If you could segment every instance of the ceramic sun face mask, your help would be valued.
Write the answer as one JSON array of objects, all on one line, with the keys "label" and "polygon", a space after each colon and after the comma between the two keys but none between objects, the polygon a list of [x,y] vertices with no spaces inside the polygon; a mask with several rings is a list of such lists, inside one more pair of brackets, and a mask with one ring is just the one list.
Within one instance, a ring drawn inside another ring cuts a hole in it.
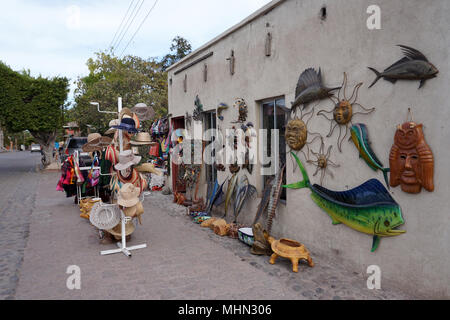
[{"label": "ceramic sun face mask", "polygon": [[409,193],[416,194],[421,192],[422,187],[430,192],[434,191],[434,182],[433,178],[434,172],[434,158],[431,150],[424,138],[423,129],[423,125],[412,122],[408,122],[398,126],[394,139],[394,144],[390,153],[390,161],[391,177],[390,185],[393,187],[400,185],[403,191]]}]

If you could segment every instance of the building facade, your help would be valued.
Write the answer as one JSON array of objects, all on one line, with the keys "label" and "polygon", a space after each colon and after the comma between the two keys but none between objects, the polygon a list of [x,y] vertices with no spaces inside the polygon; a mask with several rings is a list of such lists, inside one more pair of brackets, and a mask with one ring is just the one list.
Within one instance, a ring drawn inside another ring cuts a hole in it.
[{"label": "building facade", "polygon": [[[305,244],[313,254],[330,259],[346,266],[350,271],[366,274],[368,266],[376,265],[381,268],[384,286],[396,287],[429,297],[450,298],[450,220],[448,216],[450,183],[450,171],[445,163],[450,153],[447,147],[450,136],[447,90],[450,86],[449,57],[450,1],[438,0],[431,4],[421,0],[401,1],[378,0],[374,10],[373,1],[359,0],[282,0],[271,2],[243,21],[201,47],[169,69],[169,109],[175,129],[186,127],[188,131],[198,127],[202,131],[211,128],[224,132],[233,127],[240,127],[238,108],[233,106],[237,98],[244,98],[249,110],[246,122],[251,122],[256,129],[279,129],[279,140],[260,143],[259,148],[270,148],[270,143],[279,145],[277,159],[286,163],[286,183],[294,183],[302,179],[299,169],[289,153],[284,137],[287,116],[284,111],[294,101],[297,81],[301,73],[308,68],[320,69],[325,85],[329,87],[340,87],[346,72],[348,80],[346,94],[349,99],[357,83],[362,83],[356,102],[368,109],[375,108],[371,114],[355,114],[352,123],[365,123],[369,130],[373,150],[385,166],[389,167],[389,156],[397,126],[407,121],[409,107],[415,122],[422,123],[425,136],[434,156],[434,192],[424,191],[418,194],[404,193],[400,187],[390,189],[390,194],[400,204],[405,222],[401,227],[406,233],[396,237],[383,238],[378,249],[371,253],[372,237],[351,229],[344,225],[333,225],[329,216],[312,201],[309,189],[284,191],[272,229],[273,237],[295,239]],[[331,111],[335,107],[329,99],[313,102],[303,113],[315,111],[307,116],[309,133],[320,133],[324,139],[325,152],[332,146],[330,159],[340,166],[328,168],[333,176],[326,174],[322,184],[330,190],[343,191],[354,188],[373,178],[383,181],[383,174],[372,170],[360,157],[354,145],[348,141],[350,129],[342,128],[342,153],[338,147],[339,127],[327,138],[332,123],[317,113],[322,110]],[[418,91],[419,81],[399,81],[394,84],[381,79],[372,87],[368,88],[376,76],[368,67],[382,71],[404,56],[397,44],[409,46],[420,50],[440,71],[436,78],[430,80]],[[261,174],[262,165],[257,163],[252,174],[242,168],[238,175],[246,174],[258,191],[258,197],[248,202],[239,217],[238,222],[251,225],[267,178]],[[204,165],[202,172],[200,194],[206,195],[206,182],[216,179],[221,183],[231,176],[229,169],[223,172]],[[203,121],[186,124],[186,113],[193,114],[197,95],[203,106]],[[298,153],[313,183],[320,183],[320,173],[313,177],[317,169],[315,165],[306,161],[305,155]],[[222,102],[230,107],[221,113],[223,121],[218,118],[217,108]],[[320,139],[307,146],[315,153],[320,150]],[[379,17],[381,29],[371,28]],[[311,152],[310,159],[317,160]]]}]

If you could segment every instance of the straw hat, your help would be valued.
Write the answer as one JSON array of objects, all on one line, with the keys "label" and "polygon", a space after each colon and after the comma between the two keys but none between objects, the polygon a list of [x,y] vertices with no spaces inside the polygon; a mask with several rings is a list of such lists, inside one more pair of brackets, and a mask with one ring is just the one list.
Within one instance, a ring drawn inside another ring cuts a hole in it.
[{"label": "straw hat", "polygon": [[[113,228],[106,231],[111,234],[117,239],[121,239],[122,235],[122,224],[121,222]],[[129,221],[129,222],[125,224],[125,235],[126,237],[132,234],[137,229],[132,221]]]},{"label": "straw hat", "polygon": [[132,184],[129,183],[124,185],[121,189],[118,194],[118,199],[117,203],[122,206],[126,208],[132,207],[136,206],[139,202],[140,190],[141,189],[136,187]]},{"label": "straw hat", "polygon": [[116,119],[112,120],[111,120],[109,124],[110,129],[109,129],[103,134],[108,135],[113,134],[118,130],[111,127],[118,126],[120,125],[120,120]]},{"label": "straw hat", "polygon": [[115,165],[115,169],[119,171],[121,170],[125,170],[130,167],[139,164],[142,159],[143,158],[139,156],[135,156],[132,151],[133,150],[126,150],[119,154],[119,163]]},{"label": "straw hat", "polygon": [[149,163],[145,163],[137,167],[136,168],[137,171],[143,173],[151,173],[155,174],[159,176],[162,176],[163,174],[160,170],[156,169],[154,164]]},{"label": "straw hat", "polygon": [[83,152],[88,152],[101,151],[112,143],[112,139],[108,137],[102,137],[101,135],[97,134],[92,134],[88,136],[88,143],[83,146],[82,148]]},{"label": "straw hat", "polygon": [[133,113],[130,109],[125,107],[126,108],[122,108],[122,110],[119,115],[119,120],[121,120],[125,117],[123,116],[128,116],[132,118],[133,117]]},{"label": "straw hat", "polygon": [[143,122],[144,121],[150,120],[154,118],[156,114],[153,108],[154,107],[149,107],[144,103],[138,103],[133,109],[132,107],[132,112],[133,112],[138,116],[139,120]]},{"label": "straw hat", "polygon": [[152,141],[150,134],[147,132],[140,132],[142,133],[138,133],[135,137],[135,138],[134,142],[132,139],[131,144],[134,145],[156,145],[157,143]]},{"label": "straw hat", "polygon": [[120,224],[121,216],[120,210],[118,205],[114,205],[104,204],[100,202],[93,205],[90,215],[90,223],[101,230],[107,230],[115,227],[119,222]]},{"label": "straw hat", "polygon": [[139,216],[143,214],[144,212],[144,210],[142,202],[138,202],[135,206],[127,208],[124,208],[123,212],[127,217],[134,218]]}]

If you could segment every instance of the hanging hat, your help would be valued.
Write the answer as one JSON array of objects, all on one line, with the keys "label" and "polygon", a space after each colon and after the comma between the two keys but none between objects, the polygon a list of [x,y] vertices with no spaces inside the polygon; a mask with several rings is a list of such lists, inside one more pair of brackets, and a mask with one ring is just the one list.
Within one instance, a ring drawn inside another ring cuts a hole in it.
[{"label": "hanging hat", "polygon": [[121,216],[119,206],[117,205],[104,204],[98,201],[93,207],[90,213],[90,220],[91,224],[101,230],[107,230],[115,227],[119,222],[120,224]]},{"label": "hanging hat", "polygon": [[120,125],[120,120],[116,119],[113,120],[111,120],[109,124],[110,129],[107,130],[104,134],[104,135],[108,135],[113,134],[118,130],[111,127],[118,126]]},{"label": "hanging hat", "polygon": [[128,132],[136,134],[138,131],[136,128],[136,123],[134,119],[132,118],[123,118],[118,126],[112,126],[112,128],[116,129],[120,129]]},{"label": "hanging hat", "polygon": [[88,143],[83,146],[82,148],[83,152],[84,152],[104,151],[102,150],[107,147],[111,144],[113,140],[111,138],[102,136],[101,135],[96,133],[97,134],[92,134],[88,136]]},{"label": "hanging hat", "polygon": [[132,151],[133,150],[126,150],[119,154],[119,163],[115,165],[115,169],[119,171],[124,170],[134,165],[135,165],[139,164],[142,159],[143,158],[139,156],[135,156]]},{"label": "hanging hat", "polygon": [[153,108],[154,107],[149,107],[144,103],[138,103],[133,109],[132,107],[132,112],[133,112],[138,116],[139,120],[143,122],[144,121],[150,120],[154,118],[156,114]]},{"label": "hanging hat", "polygon": [[135,137],[134,142],[132,139],[131,144],[134,145],[154,145],[158,143],[152,141],[150,134],[147,132],[141,132],[143,133],[138,133]]},{"label": "hanging hat", "polygon": [[155,174],[159,176],[162,176],[163,174],[160,170],[156,169],[154,164],[149,163],[145,163],[137,167],[136,168],[137,171],[143,173],[151,173]]},{"label": "hanging hat", "polygon": [[[117,239],[121,239],[122,235],[122,223],[119,223],[113,228],[106,231],[111,234]],[[132,234],[137,229],[132,221],[129,221],[129,222],[125,224],[125,235],[126,237]]]},{"label": "hanging hat", "polygon": [[117,203],[122,206],[126,208],[132,207],[136,205],[139,201],[140,192],[140,188],[135,187],[133,184],[127,183],[121,189],[118,194],[118,199]]},{"label": "hanging hat", "polygon": [[133,218],[141,216],[144,212],[144,210],[142,202],[138,202],[135,206],[127,208],[124,208],[123,213],[128,217]]},{"label": "hanging hat", "polygon": [[133,112],[128,108],[123,108],[119,115],[119,120],[121,120],[125,117],[123,116],[128,116],[132,118],[133,116]]}]

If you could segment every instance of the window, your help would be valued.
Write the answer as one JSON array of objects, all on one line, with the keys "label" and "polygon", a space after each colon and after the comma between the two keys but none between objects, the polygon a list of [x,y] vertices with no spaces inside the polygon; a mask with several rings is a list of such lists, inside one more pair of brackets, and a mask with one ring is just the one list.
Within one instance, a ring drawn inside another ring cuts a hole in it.
[{"label": "window", "polygon": [[[206,181],[214,183],[216,181],[217,177],[217,170],[214,165],[215,161],[215,149],[213,148],[211,152],[211,157],[212,161],[209,163],[213,163],[211,164],[205,164],[206,170]],[[204,113],[205,121],[205,131],[207,132],[211,129],[216,130],[217,128],[216,112],[212,112],[208,112]],[[214,142],[216,138],[212,135],[210,136],[206,136],[206,147]]]},{"label": "window", "polygon": [[[268,157],[272,157],[272,143],[278,143],[279,147],[279,155],[275,158],[277,162],[275,166],[277,173],[282,164],[286,164],[286,152],[285,131],[286,113],[283,109],[285,106],[285,98],[278,98],[276,99],[263,100],[261,104],[262,106],[262,128],[268,130],[266,143],[267,153]],[[278,141],[273,141],[275,137],[272,137],[272,129],[279,130],[279,134]],[[263,176],[263,185],[265,187],[269,179],[274,177],[273,175],[271,176]],[[282,188],[281,200],[286,200],[286,189]],[[286,184],[286,170],[283,176],[283,184]],[[269,167],[273,164],[269,163],[263,167]]]}]

